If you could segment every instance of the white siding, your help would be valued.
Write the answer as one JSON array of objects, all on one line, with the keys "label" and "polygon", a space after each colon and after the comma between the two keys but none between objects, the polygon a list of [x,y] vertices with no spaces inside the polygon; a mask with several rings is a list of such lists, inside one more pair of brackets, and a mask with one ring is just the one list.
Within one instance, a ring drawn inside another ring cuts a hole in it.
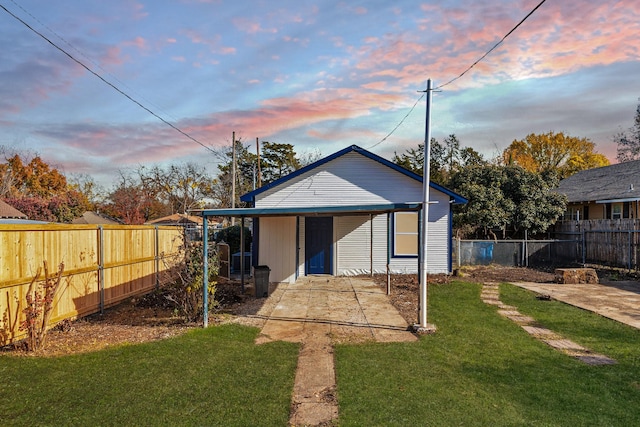
[{"label": "white siding", "polygon": [[356,216],[336,217],[334,220],[334,225],[336,232],[336,275],[347,275],[364,274],[371,271],[371,223],[368,216]]},{"label": "white siding", "polygon": [[[350,152],[283,183],[256,196],[255,207],[293,207],[336,206],[420,202],[423,184],[357,152]],[[371,272],[371,254],[373,253],[373,273],[385,273],[387,261],[387,214],[374,216],[372,224],[368,215],[334,217],[334,240],[331,272],[338,275],[366,274]],[[298,248],[296,248],[296,218],[260,218],[259,263],[271,266],[271,280],[294,282],[297,276],[305,276],[305,219],[300,217],[298,233]],[[450,211],[449,196],[431,188],[430,196],[429,219],[429,231],[427,268],[429,273],[449,273],[449,217]],[[391,254],[390,268],[393,273],[418,273],[418,258],[396,258]],[[298,262],[296,266],[296,249]]]},{"label": "white siding", "polygon": [[296,236],[296,217],[278,217],[276,218],[264,217],[260,219],[260,228],[258,262],[259,265],[267,265],[271,269],[270,276],[270,282],[287,282],[291,283],[295,282]]},{"label": "white siding", "polygon": [[256,196],[255,207],[303,207],[326,206],[342,206],[358,204],[372,204],[417,202],[421,200],[422,184],[414,179],[396,172],[376,161],[357,153],[352,152],[332,160],[282,184]]},{"label": "white siding", "polygon": [[[344,275],[370,274],[371,270],[371,259],[373,255],[373,273],[386,273],[387,253],[387,215],[376,215],[371,223],[368,216],[352,216],[335,218],[334,225],[336,229],[336,275]],[[448,196],[438,192],[430,191],[431,200],[440,199],[439,203],[430,205],[429,220],[429,246],[427,260],[427,269],[430,274],[449,273],[449,241]],[[391,251],[390,269],[392,273],[398,273],[405,274],[418,272],[418,257],[394,257]],[[373,225],[373,236],[370,234]]]},{"label": "white siding", "polygon": [[[430,200],[437,203],[430,204],[429,209],[428,239],[427,268],[428,273],[434,274],[441,273],[449,273],[449,255],[450,251],[449,234],[449,198],[446,194],[430,189]],[[395,273],[418,273],[418,262],[417,258],[392,258],[391,263],[391,270]]]}]

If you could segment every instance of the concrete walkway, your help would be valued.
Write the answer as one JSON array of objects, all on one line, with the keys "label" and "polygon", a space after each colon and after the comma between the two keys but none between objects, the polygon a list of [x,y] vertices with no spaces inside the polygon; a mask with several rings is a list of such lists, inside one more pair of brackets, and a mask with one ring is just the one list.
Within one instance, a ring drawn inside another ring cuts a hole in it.
[{"label": "concrete walkway", "polygon": [[481,298],[484,303],[499,307],[498,313],[514,322],[520,326],[529,334],[545,343],[551,347],[583,362],[590,365],[606,365],[615,364],[616,361],[604,355],[596,353],[580,345],[541,325],[534,319],[519,312],[516,307],[504,304],[499,298],[499,287],[498,283],[484,283],[482,289]]},{"label": "concrete walkway", "polygon": [[515,285],[544,295],[548,295],[552,298],[596,313],[603,316],[640,329],[640,283],[633,281],[614,281],[598,284],[562,284],[512,283]]},{"label": "concrete walkway", "polygon": [[349,277],[313,276],[299,279],[295,284],[280,284],[258,314],[267,319],[257,340],[258,344],[278,340],[302,343],[299,355],[291,406],[290,426],[311,426],[328,425],[336,420],[338,415],[333,349],[333,343],[375,341],[379,342],[414,341],[418,338],[408,331],[408,324],[391,304],[383,290],[372,281]]}]

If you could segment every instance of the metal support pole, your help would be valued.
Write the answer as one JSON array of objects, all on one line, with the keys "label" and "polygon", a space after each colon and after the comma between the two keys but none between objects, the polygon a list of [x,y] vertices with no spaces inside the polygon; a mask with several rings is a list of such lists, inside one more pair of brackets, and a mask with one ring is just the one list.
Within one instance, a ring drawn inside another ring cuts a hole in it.
[{"label": "metal support pole", "polygon": [[245,254],[244,235],[244,231],[245,217],[241,217],[240,232],[240,259],[241,281],[241,287],[242,293],[244,296],[245,288],[245,262],[244,258]]},{"label": "metal support pole", "polygon": [[209,282],[208,277],[208,218],[205,214],[203,217],[203,326],[204,328],[208,327],[208,286]]},{"label": "metal support pole", "polygon": [[391,220],[391,214],[390,211],[387,215],[387,251],[386,272],[387,276],[386,281],[386,289],[387,295],[390,295],[391,284],[390,281],[390,264],[391,254],[390,256],[391,248]]},{"label": "metal support pole", "polygon": [[426,112],[425,131],[424,154],[423,177],[423,190],[422,209],[421,232],[420,269],[420,309],[419,328],[427,328],[427,265],[428,253],[427,255],[428,237],[429,201],[430,169],[430,150],[431,130],[430,126],[431,116],[432,81],[428,78],[426,93]]},{"label": "metal support pole", "polygon": [[369,215],[370,235],[370,240],[369,244],[370,254],[370,274],[372,278],[374,275],[374,261],[373,240],[373,218],[374,218],[372,214]]}]

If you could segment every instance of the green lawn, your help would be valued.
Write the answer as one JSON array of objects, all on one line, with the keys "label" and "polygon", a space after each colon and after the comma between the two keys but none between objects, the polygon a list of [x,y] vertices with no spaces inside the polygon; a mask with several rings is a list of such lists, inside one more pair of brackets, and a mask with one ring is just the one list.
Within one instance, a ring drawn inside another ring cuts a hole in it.
[{"label": "green lawn", "polygon": [[472,426],[623,426],[640,425],[640,331],[561,303],[537,300],[532,293],[507,285],[501,285],[501,301],[517,306],[521,312],[532,316],[551,329],[593,350],[614,358],[620,363],[610,366],[589,366],[557,351],[531,337],[516,324],[497,314],[497,308],[480,302],[480,285],[459,282],[448,285],[430,285],[430,320],[439,328],[435,335],[422,337],[419,343],[399,344],[340,345],[336,350],[338,393],[341,426],[390,426],[394,425],[447,426],[455,425]]},{"label": "green lawn", "polygon": [[[533,294],[509,285],[501,285],[501,300],[538,320],[543,325],[595,351],[616,359],[620,363],[609,366],[589,366],[557,351],[529,336],[522,328],[497,314],[497,308],[480,302],[480,285],[458,282],[448,285],[430,285],[429,320],[437,325],[439,331],[414,343],[339,345],[335,351],[340,412],[339,426],[523,426],[640,426],[640,331],[554,301],[538,301]],[[298,348],[288,343],[253,344],[258,329],[229,325],[191,331],[183,336],[164,341],[113,348],[89,354],[55,358],[0,356],[0,425],[40,426],[104,425],[287,426]]]},{"label": "green lawn", "polygon": [[159,342],[119,347],[88,354],[58,358],[0,357],[0,425],[5,426],[128,426],[132,425],[195,426],[287,426],[298,351],[297,345],[282,342],[256,346],[254,342],[258,329],[232,325],[191,331],[183,336]]}]

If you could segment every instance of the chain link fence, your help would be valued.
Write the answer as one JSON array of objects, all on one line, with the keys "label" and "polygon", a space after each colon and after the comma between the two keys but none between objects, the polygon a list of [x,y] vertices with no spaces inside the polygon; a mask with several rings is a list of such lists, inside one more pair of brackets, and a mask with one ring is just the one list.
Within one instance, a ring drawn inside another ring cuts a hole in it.
[{"label": "chain link fence", "polygon": [[573,265],[581,262],[581,244],[580,240],[571,239],[563,240],[509,240],[503,241],[469,240],[453,239],[453,263],[457,266],[495,264],[505,266],[532,267],[551,267],[561,265]]}]

